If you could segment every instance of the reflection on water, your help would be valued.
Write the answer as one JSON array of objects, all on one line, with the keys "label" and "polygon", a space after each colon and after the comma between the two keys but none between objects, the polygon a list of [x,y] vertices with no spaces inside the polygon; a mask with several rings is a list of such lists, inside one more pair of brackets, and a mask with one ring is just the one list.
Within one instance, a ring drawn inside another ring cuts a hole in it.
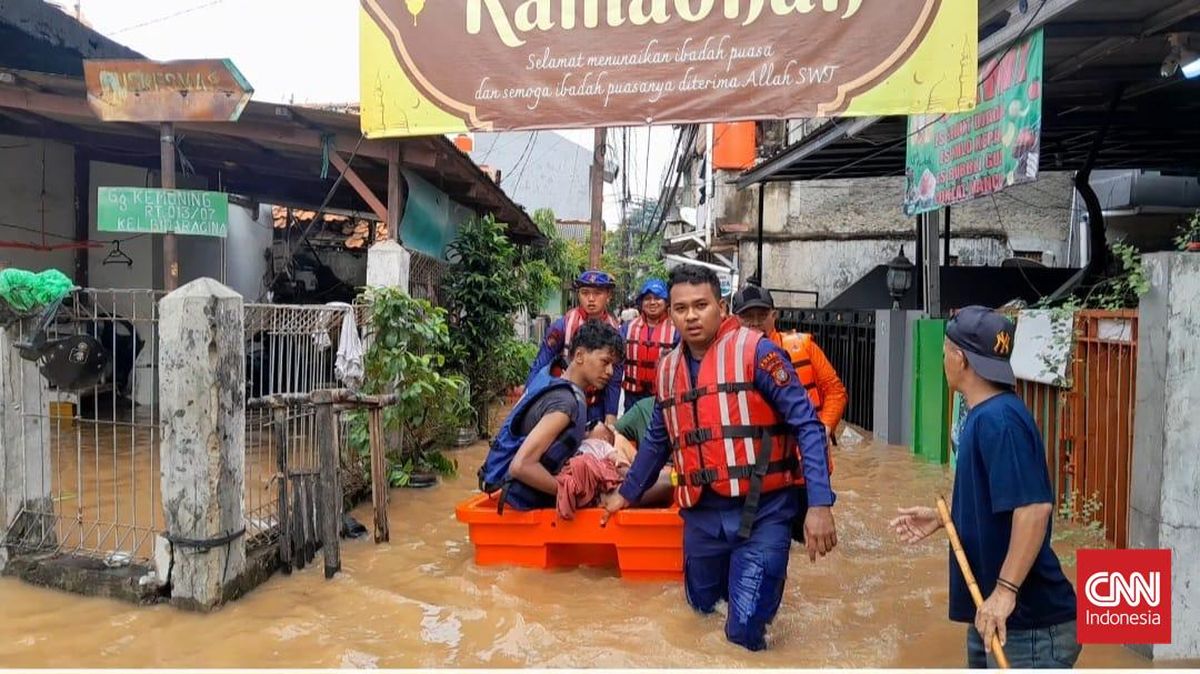
[{"label": "reflection on water", "polygon": [[[457,453],[461,475],[429,490],[395,490],[390,507],[392,543],[375,546],[368,538],[342,543],[343,572],[331,581],[324,580],[319,564],[288,576],[277,575],[246,598],[211,615],[188,614],[165,606],[141,608],[107,600],[83,598],[28,586],[11,579],[0,579],[0,667],[669,667],[944,667],[964,664],[964,626],[947,622],[947,547],[943,540],[910,549],[895,542],[885,524],[897,506],[931,502],[937,493],[948,493],[949,475],[944,468],[916,463],[905,449],[865,445],[840,448],[835,479],[840,548],[814,566],[794,548],[786,595],[765,652],[749,653],[724,641],[722,616],[699,616],[687,607],[680,584],[622,582],[614,572],[599,569],[544,571],[475,566],[465,526],[454,520],[453,506],[474,491],[474,474],[486,450],[480,444]],[[1120,647],[1089,646],[1084,650],[1080,666],[1145,667],[1151,663]],[[369,503],[354,513],[360,521],[370,523]]]}]

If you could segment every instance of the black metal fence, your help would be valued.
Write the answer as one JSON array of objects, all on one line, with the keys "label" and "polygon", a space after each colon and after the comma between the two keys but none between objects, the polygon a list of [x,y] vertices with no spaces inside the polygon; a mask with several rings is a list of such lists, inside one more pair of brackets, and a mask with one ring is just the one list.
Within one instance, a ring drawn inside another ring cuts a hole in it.
[{"label": "black metal fence", "polygon": [[811,334],[837,371],[847,390],[849,400],[844,420],[869,430],[873,430],[874,379],[875,367],[875,312],[868,311],[805,310],[781,309],[776,326],[782,331],[795,330]]}]

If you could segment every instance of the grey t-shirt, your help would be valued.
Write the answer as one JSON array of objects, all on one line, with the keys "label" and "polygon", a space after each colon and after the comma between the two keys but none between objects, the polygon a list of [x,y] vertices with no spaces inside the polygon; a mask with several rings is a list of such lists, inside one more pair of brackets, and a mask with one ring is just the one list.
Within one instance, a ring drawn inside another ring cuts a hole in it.
[{"label": "grey t-shirt", "polygon": [[526,436],[530,434],[535,426],[548,414],[555,412],[561,412],[573,418],[580,412],[573,389],[569,387],[558,387],[540,394],[529,406],[520,422],[518,431],[521,436]]}]

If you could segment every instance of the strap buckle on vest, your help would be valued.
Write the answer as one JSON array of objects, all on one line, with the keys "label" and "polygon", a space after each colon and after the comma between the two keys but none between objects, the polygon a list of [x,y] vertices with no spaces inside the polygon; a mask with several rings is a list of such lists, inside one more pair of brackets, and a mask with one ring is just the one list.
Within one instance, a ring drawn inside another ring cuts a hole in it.
[{"label": "strap buckle on vest", "polygon": [[684,435],[685,444],[692,445],[698,445],[713,439],[713,433],[711,428],[700,428],[687,431]]},{"label": "strap buckle on vest", "polygon": [[750,480],[749,490],[742,510],[740,526],[738,532],[738,537],[742,539],[748,539],[752,532],[752,528],[755,521],[761,495],[764,480],[770,464],[768,451],[761,451],[758,456]]}]

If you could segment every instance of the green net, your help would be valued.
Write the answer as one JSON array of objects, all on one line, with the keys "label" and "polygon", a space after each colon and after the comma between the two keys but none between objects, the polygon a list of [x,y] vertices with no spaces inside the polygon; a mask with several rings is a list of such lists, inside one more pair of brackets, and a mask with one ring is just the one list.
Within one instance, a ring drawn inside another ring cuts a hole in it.
[{"label": "green net", "polygon": [[12,310],[21,314],[28,314],[61,298],[73,289],[74,285],[70,279],[60,271],[53,269],[38,273],[20,269],[10,268],[0,271],[0,296]]}]

